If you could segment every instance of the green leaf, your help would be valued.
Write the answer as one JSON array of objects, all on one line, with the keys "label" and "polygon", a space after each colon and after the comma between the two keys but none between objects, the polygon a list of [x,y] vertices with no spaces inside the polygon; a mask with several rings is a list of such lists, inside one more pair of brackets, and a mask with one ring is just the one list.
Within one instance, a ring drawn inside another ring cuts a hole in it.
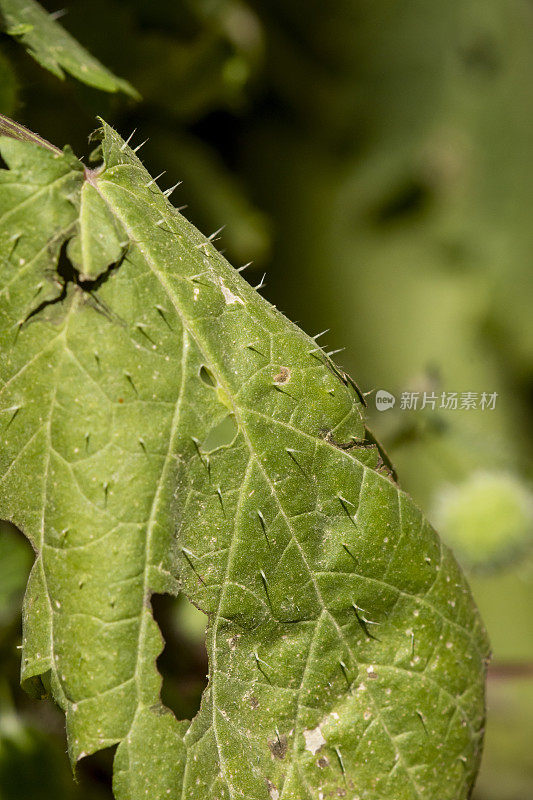
[{"label": "green leaf", "polygon": [[[365,426],[359,392],[319,346],[252,289],[201,234],[175,210],[122,139],[104,123],[101,168],[87,171],[68,151],[62,155],[27,142],[0,140],[8,170],[0,174],[0,241],[1,245],[0,366],[0,514],[14,521],[32,541],[37,554],[25,600],[22,683],[39,696],[47,684],[65,713],[71,761],[116,744],[114,788],[118,800],[178,798],[313,800],[334,796],[375,800],[461,800],[468,797],[479,763],[484,719],[484,674],[489,645],[462,571],[408,496],[399,489]],[[164,645],[149,606],[152,593],[177,593],[180,588],[208,617],[209,683],[196,719],[178,722],[162,705],[156,659]],[[89,246],[68,245],[76,260],[69,264],[64,244],[75,237]]]},{"label": "green leaf", "polygon": [[126,81],[117,77],[92,56],[49,14],[34,0],[0,0],[0,22],[6,33],[18,39],[38,63],[63,80],[65,71],[84,83],[107,92],[123,92],[137,98],[139,93]]}]

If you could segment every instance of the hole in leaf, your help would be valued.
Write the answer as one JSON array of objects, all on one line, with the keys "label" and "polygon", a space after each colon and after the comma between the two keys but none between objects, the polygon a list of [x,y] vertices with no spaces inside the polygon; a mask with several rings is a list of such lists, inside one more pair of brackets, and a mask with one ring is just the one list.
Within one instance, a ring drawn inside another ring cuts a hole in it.
[{"label": "hole in leaf", "polygon": [[233,414],[228,414],[225,418],[210,430],[200,448],[205,452],[210,452],[218,448],[228,446],[231,444],[237,435],[238,427]]},{"label": "hole in leaf", "polygon": [[216,386],[216,381],[211,371],[204,365],[202,365],[199,372],[200,377],[203,382],[207,385],[212,386]]},{"label": "hole in leaf", "polygon": [[[121,256],[117,262],[110,264],[104,272],[94,279],[82,280],[78,272],[68,257],[67,250],[69,241],[65,240],[62,244],[58,256],[56,270],[56,279],[59,290],[57,295],[51,299],[45,300],[34,307],[28,314],[24,322],[28,321],[49,307],[62,304],[67,296],[69,285],[73,284],[87,294],[92,296],[111,276],[122,264],[125,254]],[[105,306],[101,303],[94,306],[102,314]]]},{"label": "hole in leaf", "polygon": [[113,764],[117,746],[114,745],[83,758],[77,765],[77,771],[80,784],[87,787],[91,787],[91,791],[98,797],[98,800],[113,800],[112,784]]},{"label": "hole in leaf", "polygon": [[176,598],[169,595],[152,595],[153,614],[165,641],[165,647],[158,659],[157,666],[163,678],[161,697],[163,704],[173,712],[178,720],[192,719],[199,711],[202,694],[207,685],[208,661],[205,638],[207,619],[206,615],[200,611],[182,594]]},{"label": "hole in leaf", "polygon": [[[16,703],[25,704],[27,696],[20,687],[20,674],[21,652],[18,648],[22,638],[22,602],[25,589],[35,555],[28,541],[14,525],[7,521],[0,521],[0,660],[2,679],[8,692]],[[2,708],[3,699],[0,695],[0,717]]]},{"label": "hole in leaf", "polygon": [[7,521],[0,521],[0,622],[4,620],[5,615],[10,613],[14,606],[19,604],[25,589],[34,557],[32,549],[28,541],[16,527]]}]

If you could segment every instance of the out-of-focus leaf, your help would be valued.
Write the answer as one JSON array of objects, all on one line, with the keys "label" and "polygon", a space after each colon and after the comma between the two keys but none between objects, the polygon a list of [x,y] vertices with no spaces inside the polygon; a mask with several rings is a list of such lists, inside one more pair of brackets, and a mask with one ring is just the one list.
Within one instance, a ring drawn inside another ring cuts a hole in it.
[{"label": "out-of-focus leaf", "polygon": [[64,70],[84,83],[107,92],[121,91],[134,97],[138,97],[136,90],[126,81],[115,76],[92,56],[49,14],[34,0],[0,0],[0,22],[6,33],[19,40],[38,63],[60,78],[64,78]]}]

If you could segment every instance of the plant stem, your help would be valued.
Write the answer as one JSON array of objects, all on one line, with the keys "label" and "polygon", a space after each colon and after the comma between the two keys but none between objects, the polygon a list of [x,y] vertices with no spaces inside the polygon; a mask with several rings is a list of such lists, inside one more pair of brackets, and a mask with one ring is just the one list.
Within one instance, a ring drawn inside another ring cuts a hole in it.
[{"label": "plant stem", "polygon": [[49,150],[55,154],[61,154],[62,151],[43,138],[28,129],[19,123],[12,120],[4,115],[0,114],[0,135],[9,137],[21,141],[35,143]]}]

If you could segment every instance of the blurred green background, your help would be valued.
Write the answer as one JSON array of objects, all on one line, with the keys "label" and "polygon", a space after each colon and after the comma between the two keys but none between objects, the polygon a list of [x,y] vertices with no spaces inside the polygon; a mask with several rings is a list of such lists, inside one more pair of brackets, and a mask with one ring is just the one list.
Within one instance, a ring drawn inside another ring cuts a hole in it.
[{"label": "blurred green background", "polygon": [[[236,266],[253,261],[245,276],[256,285],[267,271],[265,296],[312,335],[329,327],[320,342],[333,350],[346,349],[335,357],[368,395],[370,425],[395,462],[402,483],[452,545],[468,573],[492,640],[493,660],[489,675],[486,749],[474,800],[527,800],[533,797],[533,510],[532,490],[533,396],[533,4],[530,0],[275,0],[74,0],[66,3],[62,24],[101,61],[135,86],[142,100],[103,94],[71,80],[61,81],[41,69],[8,36],[0,36],[0,109],[59,145],[70,143],[79,156],[88,153],[87,138],[99,113],[126,137],[136,127],[133,145],[149,138],[140,155],[163,188],[182,180],[172,199],[206,235],[224,226],[217,244]],[[0,799],[109,800],[110,752],[85,760],[75,785],[66,762],[63,717],[49,704],[26,700],[18,685],[21,599],[32,557],[21,536],[4,524],[0,531]],[[184,602],[155,597],[154,607],[168,643],[159,663],[164,676],[164,699],[181,717],[194,715],[205,680],[204,619]],[[397,397],[393,410],[377,411],[373,397],[382,388]],[[400,408],[403,393],[419,392],[418,409]],[[458,392],[458,409],[440,408],[442,393]],[[460,409],[463,392],[476,394],[477,408]],[[480,408],[481,393],[497,393],[495,408]],[[436,407],[421,408],[424,392],[437,398]]]}]

